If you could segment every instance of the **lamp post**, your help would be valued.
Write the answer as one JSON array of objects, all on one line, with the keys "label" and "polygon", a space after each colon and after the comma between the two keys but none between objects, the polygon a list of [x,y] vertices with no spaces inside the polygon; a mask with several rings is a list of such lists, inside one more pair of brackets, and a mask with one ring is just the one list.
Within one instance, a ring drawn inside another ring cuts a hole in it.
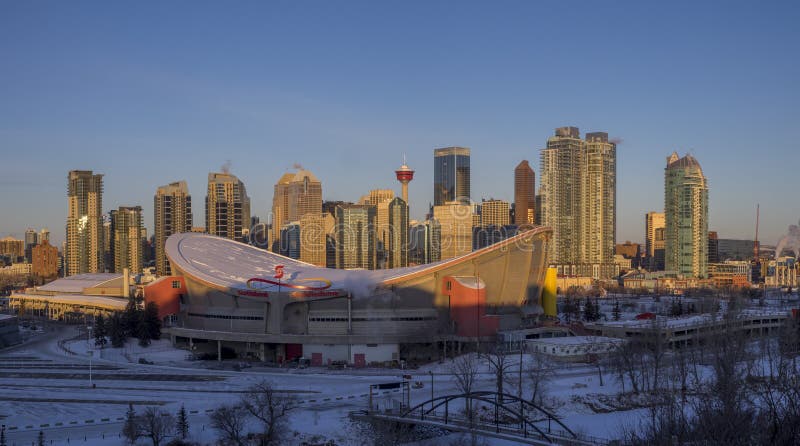
[{"label": "lamp post", "polygon": [[433,403],[434,396],[434,381],[433,374],[432,370],[429,370],[429,372],[431,379],[431,409],[433,412],[434,402]]},{"label": "lamp post", "polygon": [[88,350],[89,360],[89,380],[90,388],[93,387],[92,376],[92,359],[94,351],[94,350],[89,349],[91,350]]}]

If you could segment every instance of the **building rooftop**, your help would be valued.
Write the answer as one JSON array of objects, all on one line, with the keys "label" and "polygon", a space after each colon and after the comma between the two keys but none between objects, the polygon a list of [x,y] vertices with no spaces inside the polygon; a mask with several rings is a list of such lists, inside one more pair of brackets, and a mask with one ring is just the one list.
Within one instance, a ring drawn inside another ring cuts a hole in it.
[{"label": "building rooftop", "polygon": [[75,275],[57,279],[57,280],[36,288],[37,291],[44,291],[52,293],[81,293],[84,289],[89,288],[100,287],[109,282],[122,278],[122,274],[114,273],[93,273],[91,274],[85,274]]},{"label": "building rooftop", "polygon": [[347,290],[357,296],[367,294],[380,285],[388,285],[420,273],[429,273],[470,259],[488,251],[500,249],[516,243],[520,240],[542,231],[550,231],[545,227],[537,227],[483,249],[458,257],[434,263],[410,267],[379,270],[345,270],[318,267],[246,244],[208,234],[192,233],[173,234],[166,241],[165,251],[172,265],[176,268],[211,285],[221,288],[246,289],[249,278],[259,278],[273,280],[276,265],[284,265],[284,275],[282,281],[295,283],[305,280],[310,284],[331,281],[331,289]]}]

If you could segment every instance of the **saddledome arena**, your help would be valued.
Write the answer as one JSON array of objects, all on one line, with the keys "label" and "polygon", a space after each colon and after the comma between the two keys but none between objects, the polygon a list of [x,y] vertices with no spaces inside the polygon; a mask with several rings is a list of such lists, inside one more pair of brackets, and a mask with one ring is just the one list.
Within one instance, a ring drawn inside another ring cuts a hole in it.
[{"label": "saddledome arena", "polygon": [[[535,227],[511,238],[463,256],[425,265],[385,270],[343,270],[318,267],[228,239],[197,233],[174,234],[165,242],[173,276],[162,278],[145,288],[145,300],[159,303],[161,315],[171,321],[166,331],[175,345],[188,348],[197,353],[217,357],[248,357],[279,363],[302,357],[309,359],[312,365],[322,365],[341,360],[356,366],[397,361],[426,362],[478,340],[493,341],[499,330],[514,330],[531,324],[542,312],[542,287],[547,268],[546,253],[553,232],[548,227]],[[276,268],[283,271],[283,276],[277,280]]]}]

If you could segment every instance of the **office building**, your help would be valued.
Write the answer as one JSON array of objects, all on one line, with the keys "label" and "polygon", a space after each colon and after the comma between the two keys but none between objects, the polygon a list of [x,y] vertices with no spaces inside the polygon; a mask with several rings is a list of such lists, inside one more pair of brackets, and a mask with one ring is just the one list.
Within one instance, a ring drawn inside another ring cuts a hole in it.
[{"label": "office building", "polygon": [[665,264],[666,270],[682,276],[701,278],[707,278],[708,248],[708,190],[707,181],[697,160],[689,154],[680,159],[677,153],[673,152],[667,159],[667,165],[665,169]]},{"label": "office building", "polygon": [[300,222],[303,216],[307,214],[319,215],[322,211],[322,189],[321,182],[308,170],[301,169],[296,172],[284,174],[275,185],[272,208],[273,246],[280,246],[280,234],[283,226],[291,222]]},{"label": "office building", "polygon": [[507,201],[491,199],[482,201],[480,209],[480,226],[493,226],[498,227],[507,226],[510,224],[509,215],[510,205]]},{"label": "office building", "polygon": [[[331,229],[329,223],[326,225],[326,216],[320,213],[307,213],[300,218],[299,224],[300,246],[300,255],[299,260],[317,266],[326,267],[326,238],[328,233]],[[333,220],[329,215],[327,218]]]},{"label": "office building", "polygon": [[388,213],[388,227],[383,240],[386,258],[386,268],[398,268],[408,266],[408,247],[409,225],[409,207],[403,199],[396,197],[387,203]]},{"label": "office building", "polygon": [[45,282],[56,279],[58,275],[58,249],[50,244],[46,239],[32,248],[32,272],[38,281]]},{"label": "office building", "polygon": [[536,205],[535,182],[535,174],[528,161],[523,159],[516,167],[514,171],[514,223],[518,226],[535,224],[537,220],[535,212]]},{"label": "office building", "polygon": [[142,240],[142,229],[143,225],[142,216],[142,208],[139,206],[131,207],[119,207],[114,215],[114,253],[115,259],[114,268],[117,273],[123,272],[125,268],[134,274],[142,273],[144,262]]},{"label": "office building", "polygon": [[624,258],[631,259],[639,257],[640,253],[640,244],[636,243],[632,243],[631,241],[627,241],[622,244],[617,244],[615,250],[615,254],[623,256]]},{"label": "office building", "polygon": [[467,254],[472,251],[472,238],[473,218],[473,207],[468,204],[464,204],[460,202],[451,202],[438,206],[434,206],[433,217],[439,224],[440,232],[440,258],[443,260]]},{"label": "office building", "polygon": [[32,248],[38,244],[38,233],[34,229],[28,228],[25,232],[25,258],[27,263],[32,263]]},{"label": "office building", "polygon": [[238,241],[245,241],[249,232],[250,218],[250,201],[244,183],[235,176],[227,172],[221,173],[209,173],[205,215],[206,231],[210,234]]},{"label": "office building", "polygon": [[718,235],[716,231],[708,231],[708,247],[707,252],[708,260],[708,264],[716,263],[720,263],[718,244]]},{"label": "office building", "polygon": [[647,212],[645,222],[645,255],[647,258],[647,266],[650,271],[664,271],[665,241],[664,235],[665,217],[664,212]]},{"label": "office building", "polygon": [[102,214],[103,174],[95,174],[91,171],[83,171],[75,170],[68,173],[68,214],[66,227],[67,231],[66,270],[66,275],[104,272],[104,244]]},{"label": "office building", "polygon": [[441,260],[440,244],[441,240],[441,229],[438,221],[430,219],[423,222],[411,225],[410,231],[409,263],[415,265],[425,264],[435,262]]},{"label": "office building", "polygon": [[384,202],[392,200],[395,196],[394,191],[390,189],[376,189],[371,191],[366,195],[362,196],[359,201],[359,204],[376,206]]},{"label": "office building", "polygon": [[376,234],[376,207],[369,205],[341,205],[336,207],[336,234],[335,238],[336,248],[336,269],[377,269],[377,258],[376,249],[377,245]]},{"label": "office building", "polygon": [[[753,260],[754,245],[756,243],[752,240],[734,239],[717,239],[717,254],[720,261],[731,260]],[[775,253],[775,257],[780,257],[782,253]]]},{"label": "office building", "polygon": [[164,251],[164,244],[169,236],[176,233],[191,232],[193,220],[191,197],[186,181],[178,181],[158,188],[154,197],[154,215],[155,237],[154,241],[156,274],[162,276],[171,274],[169,263]]},{"label": "office building", "polygon": [[462,147],[448,147],[434,150],[434,205],[439,206],[455,201],[466,203],[470,203],[470,149]]}]

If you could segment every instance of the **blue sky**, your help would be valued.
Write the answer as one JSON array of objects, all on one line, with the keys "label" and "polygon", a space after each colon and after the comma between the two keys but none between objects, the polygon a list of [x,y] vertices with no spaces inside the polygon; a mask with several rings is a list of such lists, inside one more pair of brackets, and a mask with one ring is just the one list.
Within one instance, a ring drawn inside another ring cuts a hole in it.
[{"label": "blue sky", "polygon": [[49,227],[56,241],[62,241],[67,208],[65,179],[70,169],[89,169],[105,174],[104,208],[142,204],[148,230],[152,232],[153,195],[157,186],[185,178],[193,195],[196,224],[203,225],[206,176],[230,159],[233,172],[245,181],[255,215],[268,215],[274,182],[295,163],[300,163],[322,179],[324,199],[355,200],[371,188],[400,188],[392,176],[404,153],[417,174],[410,186],[412,217],[421,218],[432,198],[432,148],[453,145],[472,147],[472,198],[513,199],[513,168],[522,159],[530,160],[538,176],[539,152],[556,126],[575,125],[583,131],[605,131],[622,141],[618,148],[618,241],[643,239],[645,211],[663,209],[663,167],[673,149],[698,158],[710,183],[710,228],[725,238],[752,238],[756,202],[762,203],[761,240],[771,244],[800,217],[798,196],[800,72],[800,6],[795,2],[570,2],[566,1],[436,2],[86,2],[0,1],[0,235],[22,236],[26,227]]}]

